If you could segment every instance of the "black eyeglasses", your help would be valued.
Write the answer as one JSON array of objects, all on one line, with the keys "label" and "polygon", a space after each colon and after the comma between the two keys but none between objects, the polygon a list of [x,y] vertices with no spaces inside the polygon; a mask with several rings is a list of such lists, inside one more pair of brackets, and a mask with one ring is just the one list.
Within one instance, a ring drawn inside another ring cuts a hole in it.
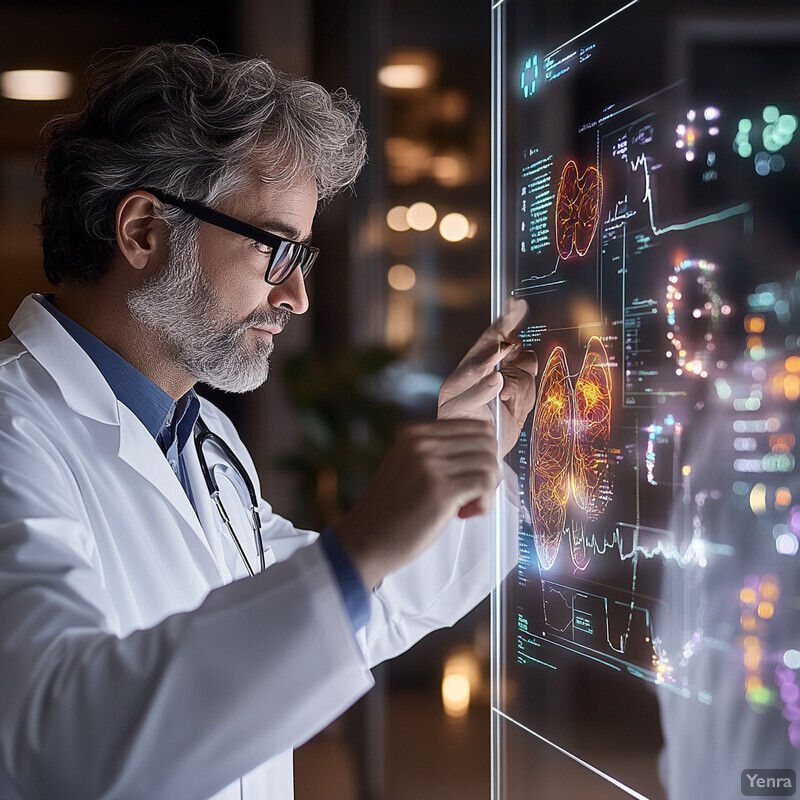
[{"label": "black eyeglasses", "polygon": [[296,268],[300,269],[305,280],[319,254],[319,249],[286,239],[205,206],[195,201],[181,198],[152,188],[144,189],[151,193],[162,202],[178,207],[202,221],[253,240],[270,248],[265,280],[268,284],[277,286],[286,282]]}]

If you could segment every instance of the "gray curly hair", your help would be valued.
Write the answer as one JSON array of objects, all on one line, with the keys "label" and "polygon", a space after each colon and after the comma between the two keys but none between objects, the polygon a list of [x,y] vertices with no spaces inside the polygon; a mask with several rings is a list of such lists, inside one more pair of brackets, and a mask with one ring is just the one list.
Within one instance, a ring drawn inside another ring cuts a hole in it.
[{"label": "gray curly hair", "polygon": [[[256,170],[263,181],[285,183],[301,172],[315,176],[321,202],[352,185],[366,160],[366,136],[359,120],[359,105],[342,90],[330,93],[315,83],[282,73],[263,58],[246,59],[212,54],[196,45],[161,44],[130,51],[121,51],[104,60],[90,75],[85,101],[76,113],[54,118],[43,128],[44,156],[38,168],[45,185],[40,228],[46,277],[57,285],[68,279],[97,282],[108,270],[114,237],[114,213],[123,196],[136,188],[150,187],[212,205],[233,193],[247,173]],[[170,225],[188,221],[184,212],[166,208],[159,213]]]}]

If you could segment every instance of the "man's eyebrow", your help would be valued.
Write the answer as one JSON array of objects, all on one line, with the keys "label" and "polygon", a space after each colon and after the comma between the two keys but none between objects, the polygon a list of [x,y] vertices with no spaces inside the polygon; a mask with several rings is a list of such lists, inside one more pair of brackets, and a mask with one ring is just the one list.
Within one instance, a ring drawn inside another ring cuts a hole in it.
[{"label": "man's eyebrow", "polygon": [[292,225],[273,219],[262,219],[255,226],[267,231],[299,243],[306,245],[310,243],[312,239],[310,235],[301,240],[299,238],[301,234],[299,230]]}]

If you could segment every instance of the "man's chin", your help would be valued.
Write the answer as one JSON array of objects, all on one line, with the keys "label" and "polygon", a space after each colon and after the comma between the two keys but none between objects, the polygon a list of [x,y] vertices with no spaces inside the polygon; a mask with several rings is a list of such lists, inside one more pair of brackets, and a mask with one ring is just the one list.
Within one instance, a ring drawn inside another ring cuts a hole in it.
[{"label": "man's chin", "polygon": [[215,370],[211,371],[197,370],[200,374],[196,375],[197,379],[214,389],[230,393],[242,394],[254,391],[264,385],[269,376],[270,366],[268,361],[264,364],[259,364],[258,368],[242,369],[223,372]]}]

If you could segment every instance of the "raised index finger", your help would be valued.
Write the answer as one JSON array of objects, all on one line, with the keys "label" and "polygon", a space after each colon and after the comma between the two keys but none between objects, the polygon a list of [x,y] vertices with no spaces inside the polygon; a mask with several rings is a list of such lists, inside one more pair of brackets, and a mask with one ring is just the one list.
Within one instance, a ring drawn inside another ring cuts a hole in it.
[{"label": "raised index finger", "polygon": [[524,300],[511,299],[504,312],[490,327],[485,330],[459,363],[449,380],[451,393],[456,393],[472,383],[476,382],[491,372],[508,352],[514,340],[513,334],[529,308]]},{"label": "raised index finger", "polygon": [[507,302],[503,312],[492,325],[489,330],[495,329],[504,340],[508,340],[518,329],[528,310],[528,305],[526,301],[521,299],[511,298]]}]

